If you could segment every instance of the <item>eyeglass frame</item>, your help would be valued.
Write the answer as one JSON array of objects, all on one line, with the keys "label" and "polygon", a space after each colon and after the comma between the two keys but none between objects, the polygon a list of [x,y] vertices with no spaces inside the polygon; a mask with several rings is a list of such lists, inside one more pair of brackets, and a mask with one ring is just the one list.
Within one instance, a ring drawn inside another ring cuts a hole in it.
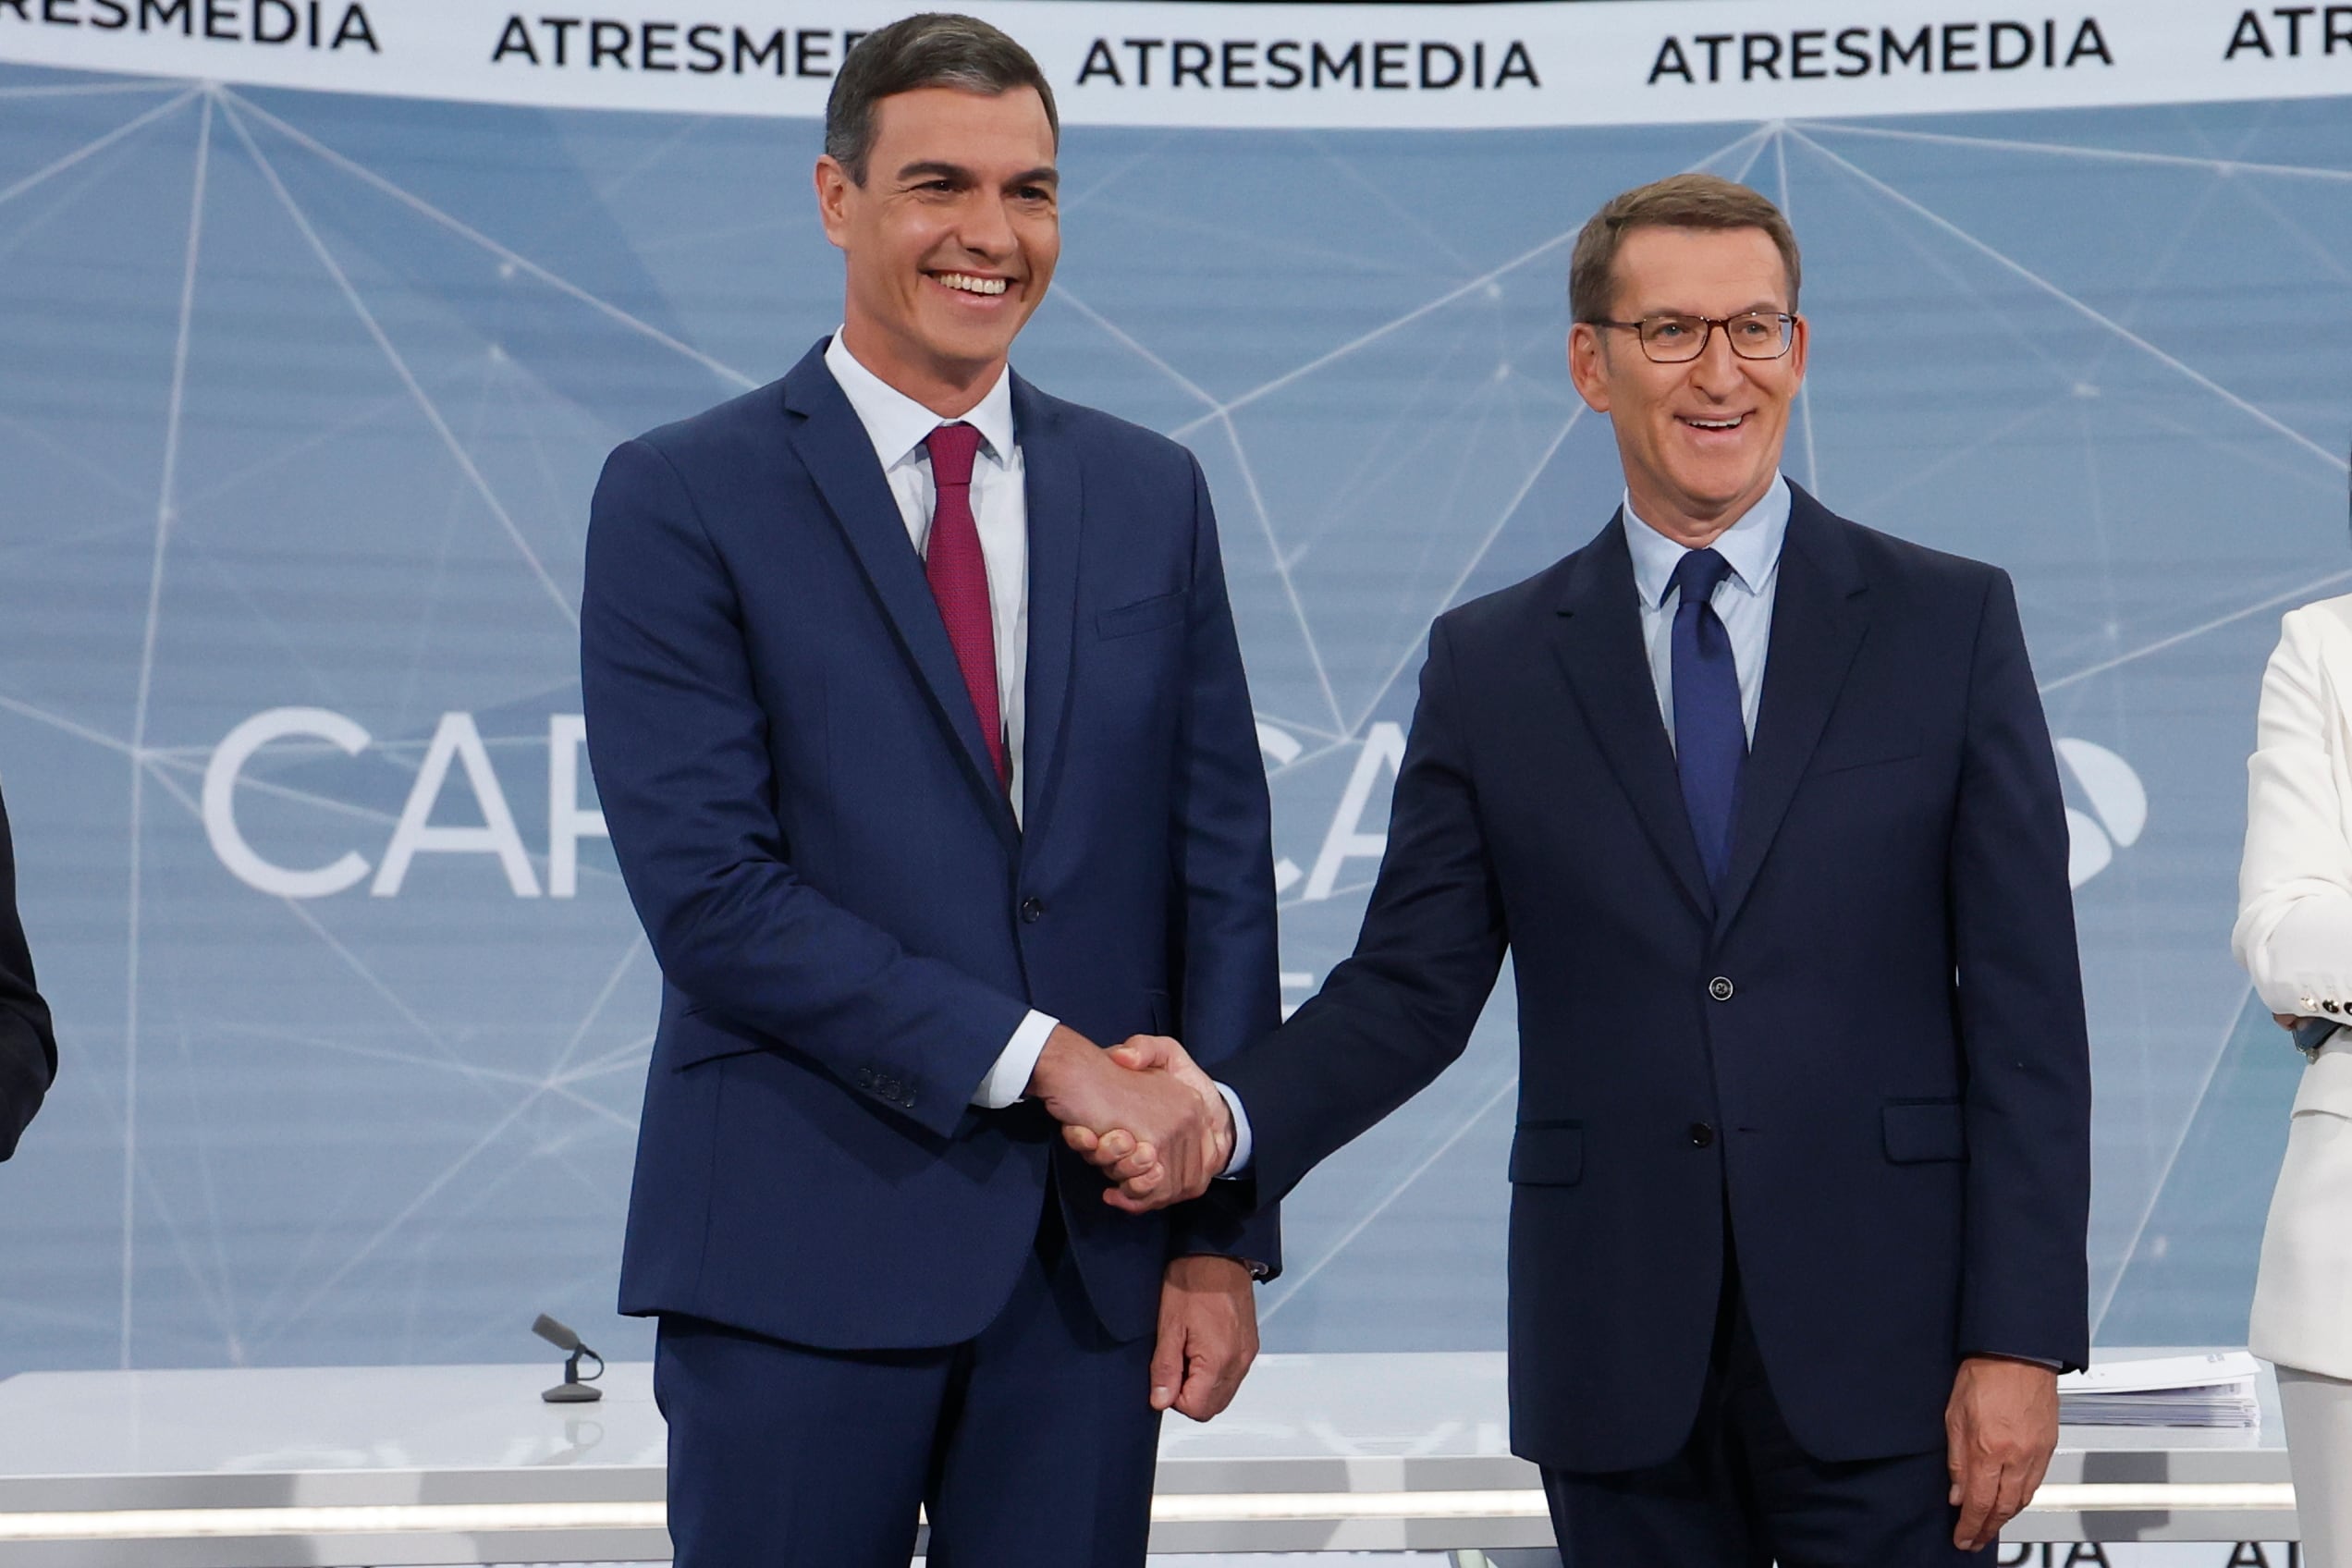
[{"label": "eyeglass frame", "polygon": [[[1634,330],[1647,360],[1659,364],[1690,364],[1704,357],[1711,342],[1712,332],[1718,327],[1724,328],[1727,345],[1734,357],[1748,362],[1769,363],[1787,357],[1794,348],[1800,315],[1795,312],[1749,311],[1724,319],[1691,312],[1667,312],[1632,321],[1594,318],[1586,325]],[[1652,351],[1641,330],[1646,322],[1670,320],[1700,322],[1704,327],[1696,350],[1685,359],[1661,361]],[[1776,352],[1759,357],[1742,353],[1728,330],[1731,323],[1754,318],[1770,318],[1782,323],[1781,343]]]}]

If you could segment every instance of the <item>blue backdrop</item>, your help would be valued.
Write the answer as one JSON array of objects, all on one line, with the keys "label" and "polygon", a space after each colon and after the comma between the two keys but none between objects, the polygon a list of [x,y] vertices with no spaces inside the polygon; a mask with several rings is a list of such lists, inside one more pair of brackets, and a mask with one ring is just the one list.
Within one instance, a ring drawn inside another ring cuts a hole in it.
[{"label": "blue backdrop", "polygon": [[[588,490],[614,442],[778,374],[837,321],[840,268],[810,214],[813,123],[480,108],[16,71],[0,73],[0,755],[22,870],[22,904],[66,1056],[53,1102],[0,1182],[0,1367],[524,1358],[532,1314],[553,1310],[616,1356],[649,1344],[608,1315],[656,979],[575,767],[575,609]],[[1577,226],[1611,191],[1684,166],[1740,176],[1786,203],[1804,242],[1815,359],[1788,471],[1848,516],[2012,569],[2068,777],[2099,1092],[2092,1304],[2102,1342],[2236,1341],[2298,1060],[2262,1018],[2225,950],[2257,682],[2280,609],[2352,583],[2345,525],[2352,239],[2352,106],[2313,103],[1546,133],[1071,132],[1064,265],[1016,361],[1041,386],[1180,435],[1210,472],[1274,784],[1289,999],[1300,1000],[1353,940],[1427,620],[1446,606],[1538,570],[1601,525],[1620,488],[1606,422],[1582,413],[1562,365],[1566,253]],[[1305,1185],[1291,1207],[1290,1273],[1263,1295],[1269,1349],[1499,1347],[1513,1023],[1506,986],[1460,1067]],[[256,716],[299,709],[242,763],[216,749]]]}]

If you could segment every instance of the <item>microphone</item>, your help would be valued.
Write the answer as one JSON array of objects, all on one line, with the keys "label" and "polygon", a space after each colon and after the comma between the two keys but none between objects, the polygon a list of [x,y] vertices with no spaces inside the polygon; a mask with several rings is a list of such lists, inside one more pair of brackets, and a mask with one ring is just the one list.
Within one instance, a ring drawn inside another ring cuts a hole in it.
[{"label": "microphone", "polygon": [[[602,1391],[589,1385],[603,1375],[606,1366],[603,1358],[583,1343],[577,1333],[568,1326],[543,1313],[533,1323],[533,1333],[568,1354],[562,1383],[542,1391],[543,1402],[563,1403],[597,1402]],[[582,1377],[580,1366],[583,1358],[595,1363],[594,1371]]]}]

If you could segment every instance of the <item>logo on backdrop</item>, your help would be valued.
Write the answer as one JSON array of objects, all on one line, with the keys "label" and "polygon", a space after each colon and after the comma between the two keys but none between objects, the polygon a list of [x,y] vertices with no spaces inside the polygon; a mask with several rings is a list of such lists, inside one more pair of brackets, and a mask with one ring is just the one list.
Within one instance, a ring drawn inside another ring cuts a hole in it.
[{"label": "logo on backdrop", "polygon": [[[1354,883],[1343,888],[1341,876],[1354,864],[1366,876],[1386,851],[1387,831],[1366,827],[1366,818],[1382,784],[1391,784],[1403,757],[1406,735],[1399,724],[1384,721],[1368,730],[1310,870],[1304,871],[1288,857],[1277,862],[1277,892],[1288,894],[1296,887],[1298,902],[1317,902],[1361,888]],[[2108,867],[2120,849],[2134,845],[2145,830],[2150,808],[2144,785],[2131,766],[2116,753],[2079,738],[2059,738],[2053,742],[2060,762],[2088,809],[2067,806],[2070,887],[2079,888]],[[1258,735],[1263,753],[1278,768],[1303,754],[1301,741],[1278,728],[1260,722]]]},{"label": "logo on backdrop", "polygon": [[[1964,7],[1944,0],[1620,0],[1611,6],[1378,4],[1210,7],[1181,0],[992,0],[989,16],[1029,46],[1059,91],[1068,123],[1159,127],[1427,129],[1709,122],[2336,96],[2346,90],[2334,55],[2352,52],[2352,3],[2241,6],[2233,0],[2143,0],[2088,9]],[[85,71],[128,71],[231,87],[262,86],[555,107],[816,117],[844,55],[865,33],[905,14],[903,0],[827,0],[784,8],[766,0],[655,0],[588,12],[484,5],[482,0],[0,0],[0,62]]]},{"label": "logo on backdrop", "polygon": [[1665,37],[1649,72],[1648,86],[1665,80],[1694,85],[1727,81],[1800,80],[1912,75],[2070,69],[2087,64],[2113,67],[2115,63],[2097,18],[2088,15],[2068,22],[2047,17],[2038,26],[2023,21],[1951,22],[1907,28],[1819,28]]},{"label": "logo on backdrop", "polygon": [[1532,55],[1523,40],[1501,43],[1354,40],[1341,44],[1290,39],[1207,41],[1176,38],[1096,37],[1093,40],[1074,82],[1081,88],[1096,82],[1114,88],[1304,91],[1400,91],[1499,90],[1516,84],[1531,90],[1541,87]]},{"label": "logo on backdrop", "polygon": [[[356,758],[374,743],[368,730],[344,715],[318,708],[285,707],[265,711],[238,725],[215,748],[205,773],[201,807],[204,828],[216,857],[239,880],[261,892],[289,899],[316,899],[344,892],[365,881],[373,897],[398,897],[419,855],[488,855],[497,862],[515,898],[542,897],[542,887],[487,747],[471,713],[444,714],[426,748],[400,813],[376,863],[352,848],[325,864],[288,867],[257,851],[240,827],[237,800],[247,768],[265,747],[300,741],[312,755],[327,749]],[[570,899],[577,894],[579,846],[583,838],[608,838],[602,813],[579,803],[585,727],[580,714],[555,714],[548,720],[546,745],[547,831],[545,896]],[[435,823],[455,766],[461,774],[480,825],[453,826]]]},{"label": "logo on backdrop", "polygon": [[2053,742],[2062,766],[2089,809],[2065,808],[2070,839],[2069,882],[2078,888],[2110,866],[2118,849],[2133,846],[2144,831],[2150,810],[2145,786],[2130,765],[2114,752],[2077,738],[2059,738]]},{"label": "logo on backdrop", "polygon": [[[271,896],[308,900],[341,894],[365,883],[372,897],[397,897],[422,855],[470,855],[494,858],[516,898],[575,898],[581,841],[609,837],[602,812],[580,802],[586,727],[580,714],[551,714],[545,736],[546,875],[544,889],[489,750],[472,714],[445,713],[427,743],[403,806],[376,860],[351,847],[325,864],[289,865],[265,856],[248,838],[238,815],[239,795],[253,759],[272,745],[358,757],[374,743],[367,729],[347,716],[314,707],[268,709],[238,725],[214,749],[205,773],[200,809],[208,840],[221,864],[246,885]],[[1386,828],[1366,826],[1377,796],[1402,766],[1406,738],[1402,725],[1384,720],[1367,730],[1309,868],[1283,856],[1274,866],[1277,893],[1314,903],[1364,888],[1388,846]],[[2067,806],[2070,885],[2078,888],[2106,869],[2120,848],[2136,843],[2148,822],[2148,800],[2142,781],[2121,755],[2087,741],[2061,737],[2055,750],[2088,809]],[[1263,756],[1277,771],[1300,759],[1303,742],[1277,726],[1259,722],[1257,734]],[[469,796],[478,824],[436,822],[450,793]],[[1360,876],[1343,887],[1341,877],[1353,868]]]},{"label": "logo on backdrop", "polygon": [[173,34],[185,40],[284,46],[330,51],[359,47],[376,55],[382,50],[364,6],[357,0],[0,0],[0,15],[53,28],[87,28],[102,33]]},{"label": "logo on backdrop", "polygon": [[630,21],[560,16],[532,16],[510,14],[489,57],[492,67],[521,65],[537,67],[713,75],[832,78],[842,56],[866,31],[824,28],[750,28],[666,20]]},{"label": "logo on backdrop", "polygon": [[[2340,45],[2352,53],[2352,5],[2274,6],[2267,14],[2251,7],[2241,12],[2223,57],[2225,62],[2237,59],[2242,54],[2261,58],[2301,58],[2308,45],[2311,54],[2333,57]],[[2314,24],[2307,32],[2305,21]]]}]

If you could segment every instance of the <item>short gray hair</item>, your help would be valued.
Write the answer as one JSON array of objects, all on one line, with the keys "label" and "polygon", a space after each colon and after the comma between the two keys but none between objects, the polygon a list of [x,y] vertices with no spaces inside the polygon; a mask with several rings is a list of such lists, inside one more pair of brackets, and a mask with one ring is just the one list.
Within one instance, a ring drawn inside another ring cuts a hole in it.
[{"label": "short gray hair", "polygon": [[947,87],[993,96],[1023,87],[1033,88],[1040,97],[1058,148],[1060,126],[1053,92],[1035,59],[1008,34],[976,18],[952,13],[925,13],[900,19],[858,41],[848,53],[828,97],[824,151],[863,187],[876,129],[876,105],[885,97],[929,87]]},{"label": "short gray hair", "polygon": [[1643,227],[1685,228],[1715,231],[1757,228],[1768,235],[1781,254],[1789,291],[1788,309],[1795,312],[1801,283],[1801,257],[1791,226],[1777,206],[1752,188],[1710,174],[1689,172],[1672,176],[1621,193],[1605,203],[1582,228],[1572,253],[1569,293],[1573,320],[1597,324],[1615,312],[1613,264],[1625,234]]}]

